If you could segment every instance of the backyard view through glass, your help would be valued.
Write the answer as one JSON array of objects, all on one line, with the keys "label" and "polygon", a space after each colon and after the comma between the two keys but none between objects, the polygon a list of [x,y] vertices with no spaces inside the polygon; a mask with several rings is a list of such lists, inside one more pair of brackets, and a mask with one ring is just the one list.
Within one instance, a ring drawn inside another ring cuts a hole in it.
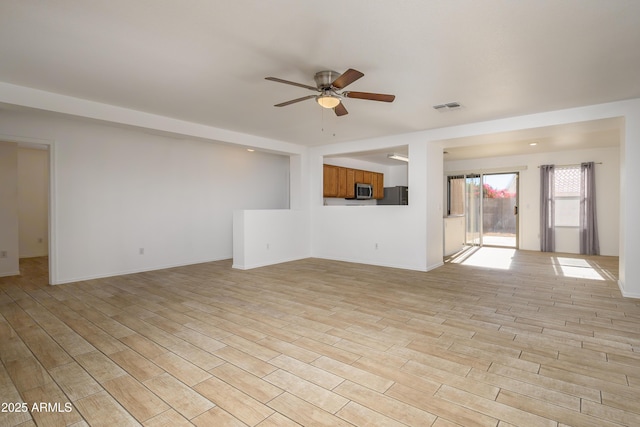
[{"label": "backyard view through glass", "polygon": [[487,174],[483,175],[482,194],[482,245],[517,247],[516,231],[517,227],[517,173],[502,173],[500,174]]},{"label": "backyard view through glass", "polygon": [[464,244],[474,246],[498,246],[514,248],[518,248],[518,238],[517,234],[518,224],[517,206],[518,196],[518,172],[513,173],[502,173],[484,174],[472,173],[461,175],[452,175],[447,177],[447,216],[464,216]]}]

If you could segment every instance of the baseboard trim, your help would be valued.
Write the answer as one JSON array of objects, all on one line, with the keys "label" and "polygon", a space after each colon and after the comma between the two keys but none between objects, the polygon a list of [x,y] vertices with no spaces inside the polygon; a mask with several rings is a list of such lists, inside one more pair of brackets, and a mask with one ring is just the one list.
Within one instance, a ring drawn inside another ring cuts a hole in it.
[{"label": "baseboard trim", "polygon": [[247,265],[236,264],[234,263],[231,268],[242,270],[247,270],[273,265],[279,264],[287,262],[295,261],[310,258],[306,256],[303,257],[297,257],[285,258],[278,260],[273,261]]},{"label": "baseboard trim", "polygon": [[4,277],[17,276],[21,275],[20,271],[19,270],[15,272],[10,272],[2,273],[1,272],[0,277]]},{"label": "baseboard trim", "polygon": [[617,283],[623,297],[628,298],[640,299],[640,293],[634,293],[625,291],[624,285],[625,284],[621,281],[619,279]]},{"label": "baseboard trim", "polygon": [[182,263],[167,265],[157,266],[139,269],[135,269],[113,273],[102,274],[58,280],[51,285],[58,285],[78,282],[119,276],[167,269],[199,264],[210,262],[221,261],[230,259],[230,257],[226,256],[224,257],[204,260]]},{"label": "baseboard trim", "polygon": [[360,264],[370,265],[382,267],[401,269],[415,271],[420,271],[425,272],[430,269],[421,268],[409,265],[405,265],[384,263],[375,263],[368,260],[362,260],[349,258],[333,257],[322,256],[318,255],[314,255],[313,258],[317,258],[322,259]]},{"label": "baseboard trim", "polygon": [[444,262],[440,262],[431,266],[428,266],[426,272],[427,270],[427,272],[443,266],[444,266]]}]

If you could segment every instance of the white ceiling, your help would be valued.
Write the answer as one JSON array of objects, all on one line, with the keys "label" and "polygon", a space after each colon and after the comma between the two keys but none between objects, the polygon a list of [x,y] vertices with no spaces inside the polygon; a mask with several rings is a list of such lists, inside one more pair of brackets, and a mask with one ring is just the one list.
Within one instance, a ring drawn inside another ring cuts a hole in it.
[{"label": "white ceiling", "polygon": [[[0,0],[0,81],[299,144],[313,146],[640,97],[640,1],[567,0],[547,1],[460,0],[444,1],[404,0],[326,0],[319,2],[292,0],[189,0],[117,0],[85,2],[74,0]],[[344,103],[350,114],[339,118],[310,100],[277,109],[274,104],[311,94],[306,89],[265,81],[264,77],[273,76],[314,86],[313,73],[327,69],[342,72],[352,67],[366,74],[347,89],[396,94],[394,104],[348,99]],[[464,108],[440,113],[431,106],[458,100]]]},{"label": "white ceiling", "polygon": [[443,141],[444,161],[533,154],[547,152],[569,151],[579,149],[602,148],[620,146],[623,118],[615,118],[581,122],[564,125],[553,126],[469,137],[453,139]]},{"label": "white ceiling", "polygon": [[351,159],[390,166],[406,165],[405,161],[388,158],[390,154],[398,154],[408,156],[408,146],[404,145],[403,146],[389,147],[388,148],[365,151],[361,151],[352,153],[341,153],[343,154],[325,156],[325,158],[344,158]]}]

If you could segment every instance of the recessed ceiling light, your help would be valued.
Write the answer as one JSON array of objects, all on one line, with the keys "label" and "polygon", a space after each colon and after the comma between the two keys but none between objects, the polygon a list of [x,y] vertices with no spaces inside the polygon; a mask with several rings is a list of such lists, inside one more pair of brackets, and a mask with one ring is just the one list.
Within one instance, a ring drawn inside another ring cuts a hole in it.
[{"label": "recessed ceiling light", "polygon": [[531,146],[536,146],[537,144],[537,142],[532,142],[528,144]]},{"label": "recessed ceiling light", "polygon": [[247,151],[249,152],[253,152],[256,150],[248,148]]}]

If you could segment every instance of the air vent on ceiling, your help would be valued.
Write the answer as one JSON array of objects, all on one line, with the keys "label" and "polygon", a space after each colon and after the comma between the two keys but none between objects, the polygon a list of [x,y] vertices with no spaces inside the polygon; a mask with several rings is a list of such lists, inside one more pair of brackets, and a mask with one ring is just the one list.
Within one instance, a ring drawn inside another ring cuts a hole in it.
[{"label": "air vent on ceiling", "polygon": [[462,106],[459,102],[449,102],[449,103],[434,105],[433,108],[441,112],[452,110],[460,109]]}]

